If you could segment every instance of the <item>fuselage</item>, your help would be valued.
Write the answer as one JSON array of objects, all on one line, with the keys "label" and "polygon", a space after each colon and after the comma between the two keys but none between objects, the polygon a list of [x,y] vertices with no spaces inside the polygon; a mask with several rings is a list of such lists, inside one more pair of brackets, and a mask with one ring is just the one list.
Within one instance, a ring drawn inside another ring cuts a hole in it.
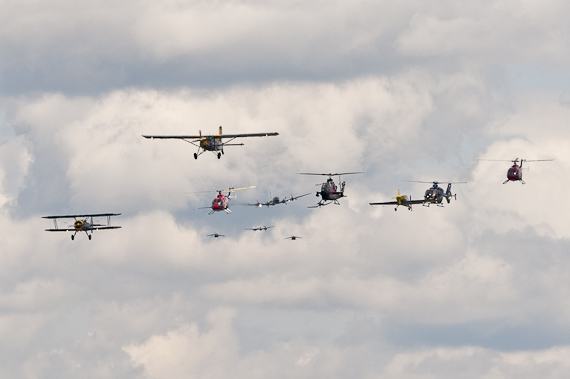
[{"label": "fuselage", "polygon": [[336,200],[344,196],[343,192],[337,192],[337,187],[333,180],[331,179],[327,179],[327,182],[322,184],[320,194],[322,199],[325,200]]},{"label": "fuselage", "polygon": [[220,193],[212,202],[212,203],[211,207],[213,211],[225,211],[228,207],[228,197]]},{"label": "fuselage", "polygon": [[441,203],[443,199],[444,195],[444,192],[442,188],[434,185],[433,187],[428,189],[425,193],[424,198],[426,202],[437,203]]},{"label": "fuselage", "polygon": [[510,168],[508,170],[507,175],[507,179],[511,181],[518,181],[522,180],[522,169],[516,164],[515,164]]},{"label": "fuselage", "polygon": [[217,138],[214,136],[207,136],[202,139],[201,139],[199,143],[201,148],[208,151],[221,151],[223,148],[223,143],[221,138]]},{"label": "fuselage", "polygon": [[89,223],[85,220],[76,220],[74,223],[74,229],[77,231],[81,231],[88,230],[92,228],[92,224]]}]

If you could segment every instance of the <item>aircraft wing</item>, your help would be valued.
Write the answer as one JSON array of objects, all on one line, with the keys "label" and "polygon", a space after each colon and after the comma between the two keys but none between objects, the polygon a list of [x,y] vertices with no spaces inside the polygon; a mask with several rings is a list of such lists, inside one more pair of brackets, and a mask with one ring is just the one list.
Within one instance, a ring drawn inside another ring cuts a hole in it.
[{"label": "aircraft wing", "polygon": [[368,203],[371,205],[401,205],[406,206],[404,205],[422,204],[426,201],[424,200],[406,200],[408,201],[404,201],[400,204],[396,201],[386,202]]},{"label": "aircraft wing", "polygon": [[51,216],[44,216],[41,218],[49,219],[70,218],[75,218],[96,217],[105,217],[122,215],[119,213],[103,213],[99,214],[85,214],[71,215]]},{"label": "aircraft wing", "polygon": [[143,135],[144,138],[151,139],[194,139],[198,140],[202,138],[203,138],[203,136],[197,135],[191,135],[193,136],[187,135],[172,135],[168,136],[160,135]]},{"label": "aircraft wing", "polygon": [[[91,230],[96,230],[113,229],[117,229],[122,227],[120,226],[100,226],[102,227],[98,227],[86,228],[80,231]],[[77,230],[73,228],[63,228],[61,229],[45,229],[45,231],[54,232],[72,232]]]},{"label": "aircraft wing", "polygon": [[305,196],[309,195],[311,193],[308,193],[301,195],[293,197],[292,197],[289,199],[284,200],[283,202],[287,202],[292,201]]},{"label": "aircraft wing", "polygon": [[151,139],[194,139],[199,140],[205,137],[224,138],[231,138],[254,137],[261,137],[276,136],[280,134],[276,132],[271,132],[269,133],[257,133],[235,134],[209,135],[167,135],[169,136],[161,135],[143,135],[144,138]]},{"label": "aircraft wing", "polygon": [[259,203],[245,203],[245,205],[252,206],[258,206],[256,207],[266,206],[273,205],[268,202],[264,203],[257,202]]},{"label": "aircraft wing", "polygon": [[280,134],[276,132],[271,132],[269,133],[257,133],[237,134],[229,134],[215,135],[212,137],[219,138],[232,138],[253,137],[260,137],[277,136]]}]

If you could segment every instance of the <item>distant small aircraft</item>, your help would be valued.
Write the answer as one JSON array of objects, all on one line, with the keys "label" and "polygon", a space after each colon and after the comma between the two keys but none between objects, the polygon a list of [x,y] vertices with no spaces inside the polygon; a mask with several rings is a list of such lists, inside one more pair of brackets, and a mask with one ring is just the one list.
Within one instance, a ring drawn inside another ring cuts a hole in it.
[{"label": "distant small aircraft", "polygon": [[[75,236],[78,232],[84,231],[87,235],[89,240],[91,240],[93,231],[96,230],[117,229],[122,227],[120,226],[111,226],[111,216],[120,216],[120,213],[104,213],[100,214],[85,214],[73,215],[51,216],[47,216],[41,217],[47,219],[53,219],[55,228],[53,229],[46,229],[46,231],[53,232],[75,232],[71,235],[71,239],[74,240]],[[73,228],[58,228],[57,219],[61,219],[63,218],[70,218],[74,219]],[[106,225],[95,223],[93,219],[95,217],[107,217],[107,223]]]},{"label": "distant small aircraft", "polygon": [[[264,133],[231,134],[222,135],[222,127],[220,126],[218,135],[212,135],[202,136],[201,130],[198,135],[173,135],[169,136],[159,135],[143,135],[144,138],[151,139],[181,139],[198,147],[198,152],[193,154],[195,159],[200,155],[206,151],[210,151],[217,155],[219,160],[224,152],[224,146],[243,146],[243,143],[230,144],[230,142],[237,138],[252,137],[264,137],[275,136],[280,135],[276,132]],[[223,139],[230,139],[225,143]]]},{"label": "distant small aircraft", "polygon": [[290,240],[302,239],[302,237],[296,236],[292,235],[294,236],[287,237],[283,239],[292,239]]},{"label": "distant small aircraft", "polygon": [[214,238],[222,237],[225,237],[225,235],[222,235],[217,233],[213,233],[213,234],[206,235]]},{"label": "distant small aircraft", "polygon": [[274,197],[270,200],[264,203],[260,203],[259,201],[256,203],[250,203],[246,205],[262,207],[263,206],[268,206],[266,207],[273,206],[279,204],[286,204],[295,200],[302,197],[309,195],[311,193],[307,193],[302,195],[294,197],[292,194],[290,198],[287,198],[281,199],[278,197]]},{"label": "distant small aircraft", "polygon": [[397,200],[396,201],[386,202],[372,203],[368,203],[371,205],[396,205],[395,209],[393,210],[397,211],[397,210],[400,205],[405,206],[411,211],[412,209],[412,205],[415,204],[422,204],[426,201],[424,200],[411,200],[411,197],[409,196],[404,195],[400,195],[400,191],[398,188],[398,196],[392,198]]},{"label": "distant small aircraft", "polygon": [[249,228],[244,230],[261,231],[265,231],[269,229],[269,228],[273,228],[275,226],[259,226],[261,227]]}]

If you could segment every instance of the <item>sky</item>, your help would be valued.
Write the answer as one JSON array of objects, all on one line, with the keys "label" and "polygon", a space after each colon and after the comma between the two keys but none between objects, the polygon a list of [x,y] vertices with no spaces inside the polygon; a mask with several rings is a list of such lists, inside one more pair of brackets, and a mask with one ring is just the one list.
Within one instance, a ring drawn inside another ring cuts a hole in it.
[{"label": "sky", "polygon": [[[567,221],[570,154],[570,88],[569,3],[555,0],[405,1],[140,1],[0,0],[0,377],[21,378],[293,378],[563,378],[569,370],[570,338],[570,229]],[[214,134],[221,124],[225,133],[279,132],[277,137],[244,139],[242,147],[228,147],[220,160],[209,152],[194,160],[195,147],[181,141],[143,139],[142,134]],[[108,212],[122,213],[111,221],[122,229],[94,232],[92,237],[44,232],[54,224],[41,216]],[[443,207],[414,206],[412,211],[368,204],[390,200],[398,191],[420,200],[432,181],[469,181],[452,187],[457,197]],[[346,196],[338,204],[311,210],[324,177],[300,176],[299,172],[333,173],[363,171],[361,175],[346,175]],[[252,186],[230,201],[231,214],[207,212],[215,193],[200,190]],[[523,175],[526,184],[504,182],[510,159],[555,159],[526,164]],[[258,208],[247,203],[311,193],[287,205]],[[275,227],[263,232],[245,229],[263,225]]]}]

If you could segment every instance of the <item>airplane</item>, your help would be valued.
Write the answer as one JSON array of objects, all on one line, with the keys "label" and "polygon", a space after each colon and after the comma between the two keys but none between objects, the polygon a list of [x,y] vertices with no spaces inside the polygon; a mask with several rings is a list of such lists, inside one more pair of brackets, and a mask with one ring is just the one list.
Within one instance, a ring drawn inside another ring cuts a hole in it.
[{"label": "airplane", "polygon": [[314,206],[307,207],[309,208],[316,208],[327,205],[333,203],[339,205],[338,199],[345,197],[344,192],[345,187],[346,183],[342,181],[340,191],[337,191],[337,186],[331,176],[339,176],[339,183],[340,181],[340,175],[359,174],[363,172],[351,172],[347,173],[331,173],[327,174],[319,173],[298,173],[301,175],[320,175],[329,177],[326,182],[321,184],[321,190],[318,192],[316,192],[316,197],[321,196],[321,200]]},{"label": "airplane", "polygon": [[302,237],[296,236],[292,235],[294,236],[287,237],[283,239],[292,239],[290,240],[302,239]]},{"label": "airplane", "polygon": [[249,228],[244,230],[261,231],[265,231],[269,229],[270,228],[275,227],[273,226],[259,226],[261,227]]},{"label": "airplane", "polygon": [[309,195],[309,193],[307,193],[302,195],[294,197],[295,196],[291,195],[291,198],[287,198],[281,199],[278,197],[274,197],[270,200],[264,203],[259,203],[261,202],[246,204],[248,205],[261,207],[264,206],[268,206],[266,207],[273,206],[279,204],[286,204],[295,200],[302,197]]},{"label": "airplane", "polygon": [[518,164],[519,159],[517,157],[515,160],[485,159],[480,159],[478,160],[491,161],[509,161],[513,163],[512,167],[509,168],[507,172],[507,180],[502,183],[505,184],[511,181],[519,181],[523,184],[526,184],[522,178],[523,162],[535,162],[554,161],[554,159],[530,160],[524,159],[520,159],[520,167]]},{"label": "airplane", "polygon": [[456,194],[451,194],[451,184],[457,184],[470,183],[468,182],[448,182],[447,190],[445,192],[442,188],[438,186],[439,182],[437,181],[430,182],[422,181],[410,181],[408,182],[427,183],[433,183],[432,187],[427,189],[424,195],[423,205],[428,206],[432,204],[443,207],[442,200],[443,202],[444,197],[449,205],[452,196],[456,199]]},{"label": "airplane", "polygon": [[[202,207],[198,209],[206,209],[211,208],[211,211],[207,214],[211,215],[215,212],[224,211],[229,214],[231,211],[228,206],[229,200],[235,198],[235,196],[232,196],[232,192],[246,189],[255,188],[255,186],[248,187],[236,188],[230,187],[227,196],[221,193],[224,190],[214,190],[219,193],[212,202],[211,206],[207,207]],[[206,191],[189,192],[194,193],[209,192],[213,190],[204,190]]]},{"label": "airplane", "polygon": [[[231,144],[230,142],[237,138],[252,137],[267,137],[280,135],[276,132],[266,133],[229,134],[222,135],[222,126],[219,126],[219,135],[210,135],[202,136],[201,130],[198,135],[173,135],[169,136],[159,135],[143,135],[144,138],[151,139],[180,139],[192,144],[193,145],[198,147],[198,152],[194,154],[194,158],[198,160],[198,156],[206,151],[210,151],[217,155],[219,160],[224,152],[224,146],[243,146],[243,143],[239,143]],[[223,139],[230,139],[225,143]]]},{"label": "airplane", "polygon": [[222,235],[217,233],[213,233],[213,234],[206,235],[214,238],[222,237],[225,237],[225,235]]},{"label": "airplane", "polygon": [[[120,226],[111,226],[111,221],[110,223],[111,216],[119,216],[121,213],[104,213],[100,214],[87,214],[73,215],[51,216],[47,216],[41,217],[47,219],[53,219],[55,228],[53,229],[46,229],[46,231],[53,232],[68,232],[72,231],[75,233],[71,235],[71,240],[74,240],[75,236],[78,232],[84,231],[87,235],[89,240],[91,240],[93,231],[96,230],[117,229],[122,227]],[[65,228],[61,229],[58,227],[57,220],[63,218],[74,218],[73,228]],[[106,225],[95,223],[93,220],[94,217],[107,217],[107,223]]]},{"label": "airplane", "polygon": [[405,206],[411,211],[412,209],[412,205],[415,204],[422,204],[426,201],[424,200],[411,200],[411,197],[409,196],[404,195],[400,195],[400,191],[398,188],[398,196],[392,198],[397,200],[396,201],[386,202],[372,203],[368,203],[371,205],[396,205],[395,209],[393,210],[397,211],[397,210],[400,205]]}]

